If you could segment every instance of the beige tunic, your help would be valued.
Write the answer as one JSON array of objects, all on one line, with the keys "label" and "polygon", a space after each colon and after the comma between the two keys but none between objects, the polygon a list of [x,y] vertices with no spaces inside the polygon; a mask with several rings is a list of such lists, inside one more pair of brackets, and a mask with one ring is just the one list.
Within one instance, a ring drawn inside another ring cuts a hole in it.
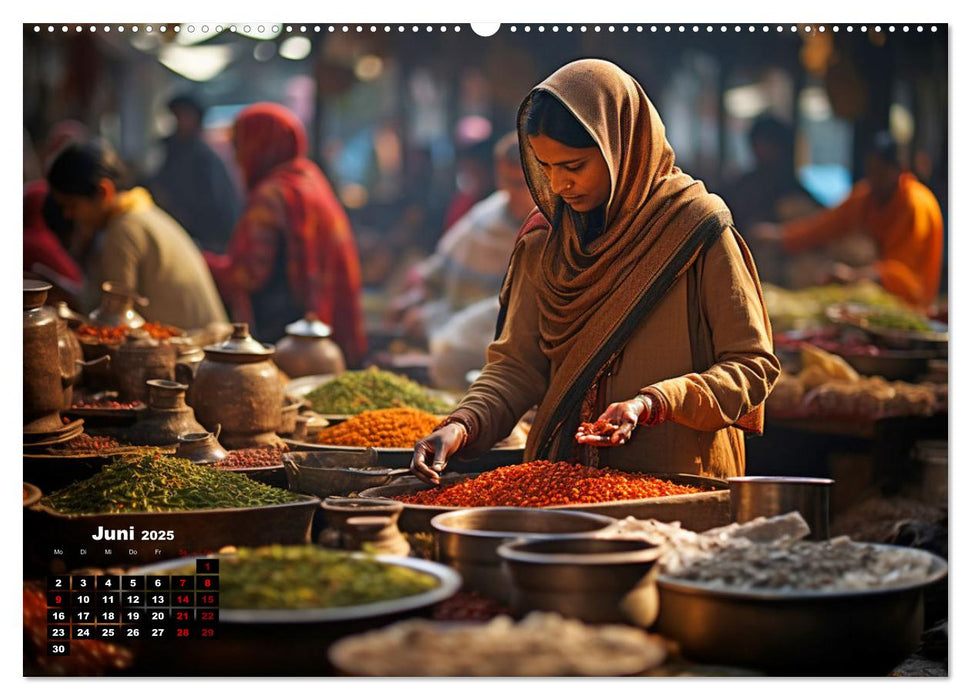
[{"label": "beige tunic", "polygon": [[[647,386],[656,389],[668,403],[669,421],[655,427],[638,426],[629,445],[599,449],[600,464],[630,471],[677,472],[725,477],[745,473],[743,431],[729,426],[765,400],[781,369],[772,351],[771,330],[766,327],[757,289],[732,230],[727,228],[696,264],[696,277],[682,275],[630,338],[605,388],[607,403],[631,399]],[[550,377],[557,371],[542,350],[538,328],[539,258],[545,234],[530,234],[513,259],[514,273],[509,307],[502,335],[489,348],[487,369],[492,386],[476,382],[459,405],[474,412],[481,431],[469,450],[484,450],[509,433],[517,420],[543,397]],[[692,365],[692,349],[712,356],[712,364],[698,373]],[[689,318],[700,318],[711,332],[689,330]],[[689,299],[698,299],[701,314],[689,315]],[[697,290],[689,290],[689,279],[696,280]]]},{"label": "beige tunic", "polygon": [[103,281],[118,282],[135,289],[149,300],[149,306],[138,311],[148,320],[173,325],[183,329],[201,328],[212,322],[228,323],[228,318],[208,267],[199,250],[183,228],[163,210],[153,204],[119,213],[110,219],[103,238],[98,272],[91,281],[97,291]]}]

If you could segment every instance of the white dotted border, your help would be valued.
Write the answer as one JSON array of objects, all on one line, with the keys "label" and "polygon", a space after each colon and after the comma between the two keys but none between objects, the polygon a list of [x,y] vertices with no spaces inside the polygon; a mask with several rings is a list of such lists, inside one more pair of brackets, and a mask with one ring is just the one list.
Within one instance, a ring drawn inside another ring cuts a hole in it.
[{"label": "white dotted border", "polygon": [[[362,33],[401,33],[464,32],[467,28],[460,25],[394,25],[314,24],[310,25],[250,24],[213,25],[203,24],[171,25],[129,25],[33,24],[33,33],[67,33],[72,30],[76,33],[101,31],[107,33],[167,32],[170,28],[177,33],[185,31],[191,34],[198,29],[203,33],[220,32],[265,33],[268,27],[275,34],[318,34],[323,32]],[[939,25],[826,25],[803,24],[743,25],[583,25],[513,25],[502,25],[497,32],[528,33],[534,29],[539,32],[592,32],[679,33],[777,33],[811,33],[869,31],[894,33],[899,30],[904,33],[929,31],[935,33],[939,31]]]}]

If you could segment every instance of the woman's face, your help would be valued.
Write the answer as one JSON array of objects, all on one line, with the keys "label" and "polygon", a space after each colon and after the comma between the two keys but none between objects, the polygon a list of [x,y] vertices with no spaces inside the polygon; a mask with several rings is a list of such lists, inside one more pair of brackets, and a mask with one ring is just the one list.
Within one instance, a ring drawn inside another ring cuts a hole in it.
[{"label": "woman's face", "polygon": [[595,147],[583,148],[571,147],[542,134],[527,137],[554,194],[561,197],[569,207],[578,212],[589,212],[606,203],[609,198],[611,186],[609,172],[606,162],[599,148]]}]

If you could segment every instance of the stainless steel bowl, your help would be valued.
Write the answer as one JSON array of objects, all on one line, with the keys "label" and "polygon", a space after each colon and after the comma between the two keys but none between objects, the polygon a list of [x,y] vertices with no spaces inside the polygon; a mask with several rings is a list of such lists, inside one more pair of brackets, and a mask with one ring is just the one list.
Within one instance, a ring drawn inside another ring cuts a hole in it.
[{"label": "stainless steel bowl", "polygon": [[770,517],[798,511],[811,529],[810,539],[824,540],[829,538],[829,500],[831,487],[835,483],[832,479],[799,477],[765,476],[728,477],[730,494],[732,521],[743,523],[761,517]]},{"label": "stainless steel bowl", "polygon": [[646,627],[653,623],[658,614],[658,602],[652,569],[663,549],[642,540],[626,539],[600,539],[575,535],[568,538],[552,539],[520,540],[502,545],[497,549],[513,583],[512,605],[519,615],[534,610],[548,610],[591,623],[626,623]]},{"label": "stainless steel bowl", "polygon": [[466,590],[473,590],[507,604],[511,601],[512,584],[502,567],[502,562],[497,552],[498,545],[520,539],[572,537],[579,533],[590,533],[601,530],[616,521],[612,517],[566,510],[550,510],[523,508],[496,507],[465,509],[439,514],[430,521],[436,535],[439,559],[461,572]]},{"label": "stainless steel bowl", "polygon": [[[678,643],[684,656],[694,661],[762,670],[772,674],[826,676],[849,675],[885,675],[918,647],[924,623],[923,588],[947,576],[947,563],[939,557],[925,552],[934,562],[926,581],[911,585],[854,591],[825,592],[807,591],[746,591],[695,583],[661,575],[656,578],[661,610],[654,630]],[[868,545],[890,550],[890,545]]]}]

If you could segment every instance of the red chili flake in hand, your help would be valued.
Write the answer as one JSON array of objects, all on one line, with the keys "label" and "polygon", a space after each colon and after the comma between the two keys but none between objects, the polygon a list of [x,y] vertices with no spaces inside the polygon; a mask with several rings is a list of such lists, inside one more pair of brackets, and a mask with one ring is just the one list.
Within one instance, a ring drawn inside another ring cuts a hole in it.
[{"label": "red chili flake in hand", "polygon": [[585,422],[580,425],[577,431],[577,435],[586,436],[604,437],[610,435],[621,426],[610,422],[606,420],[599,420],[594,423]]}]

